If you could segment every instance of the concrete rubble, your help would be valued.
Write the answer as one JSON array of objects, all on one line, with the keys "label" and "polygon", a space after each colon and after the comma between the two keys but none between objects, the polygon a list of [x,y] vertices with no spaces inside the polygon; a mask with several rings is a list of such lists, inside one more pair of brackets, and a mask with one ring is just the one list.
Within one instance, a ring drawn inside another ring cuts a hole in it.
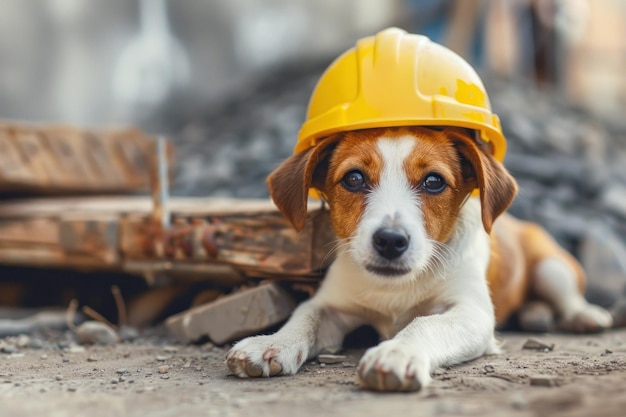
[{"label": "concrete rubble", "polygon": [[262,330],[278,324],[287,319],[297,304],[292,296],[276,283],[266,283],[253,288],[237,292],[220,298],[208,304],[196,307],[168,318],[166,322],[166,326],[169,332],[182,342],[187,343],[199,340],[205,336],[215,343],[222,344],[234,341],[243,337],[255,334]]}]

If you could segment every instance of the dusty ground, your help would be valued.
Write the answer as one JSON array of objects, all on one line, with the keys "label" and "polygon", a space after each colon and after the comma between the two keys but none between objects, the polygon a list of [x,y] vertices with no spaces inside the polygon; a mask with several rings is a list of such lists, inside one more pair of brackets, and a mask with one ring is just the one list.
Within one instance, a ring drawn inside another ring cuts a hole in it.
[{"label": "dusty ground", "polygon": [[[414,394],[379,394],[361,391],[356,384],[354,365],[363,351],[347,351],[348,361],[341,364],[323,366],[315,362],[305,365],[297,376],[258,380],[241,380],[229,375],[223,363],[224,349],[210,346],[170,346],[157,337],[110,347],[79,347],[61,343],[37,349],[29,347],[0,354],[0,417],[51,416],[166,416],[235,415],[274,416],[364,415],[477,416],[624,416],[626,406],[626,329],[593,336],[503,334],[504,354],[480,359],[467,364],[438,372],[432,385],[422,392]],[[521,348],[530,337],[555,346],[552,351],[527,350]],[[531,378],[548,374],[557,385],[551,387],[531,385]]]}]

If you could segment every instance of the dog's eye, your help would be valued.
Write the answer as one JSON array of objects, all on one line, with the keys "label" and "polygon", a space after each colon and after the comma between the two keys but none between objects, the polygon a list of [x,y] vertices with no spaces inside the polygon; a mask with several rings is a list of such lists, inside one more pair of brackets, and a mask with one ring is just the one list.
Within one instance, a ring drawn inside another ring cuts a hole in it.
[{"label": "dog's eye", "polygon": [[437,194],[441,192],[445,189],[447,185],[444,179],[438,174],[432,173],[426,175],[422,185],[424,190],[432,194]]},{"label": "dog's eye", "polygon": [[348,191],[355,192],[359,191],[365,188],[366,184],[364,176],[359,170],[354,170],[347,173],[342,179],[341,183]]}]

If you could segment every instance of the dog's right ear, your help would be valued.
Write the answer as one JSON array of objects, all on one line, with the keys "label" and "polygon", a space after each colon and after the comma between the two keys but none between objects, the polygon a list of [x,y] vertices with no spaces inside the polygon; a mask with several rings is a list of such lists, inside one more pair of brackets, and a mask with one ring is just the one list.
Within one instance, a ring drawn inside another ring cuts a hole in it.
[{"label": "dog's right ear", "polygon": [[278,208],[288,219],[296,230],[300,231],[304,227],[307,216],[307,204],[309,188],[314,187],[323,191],[328,165],[329,157],[340,136],[336,135],[325,139],[319,144],[312,148],[294,155],[285,161],[269,175],[267,179],[270,195]]}]

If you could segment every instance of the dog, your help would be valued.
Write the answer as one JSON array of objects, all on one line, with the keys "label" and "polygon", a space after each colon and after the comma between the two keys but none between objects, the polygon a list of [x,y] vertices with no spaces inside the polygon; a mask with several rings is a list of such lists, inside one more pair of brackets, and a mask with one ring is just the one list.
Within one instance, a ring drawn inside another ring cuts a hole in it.
[{"label": "dog", "polygon": [[328,204],[332,225],[338,238],[337,254],[316,294],[296,309],[292,316],[276,334],[249,337],[235,344],[225,358],[231,372],[241,378],[295,374],[305,361],[315,357],[321,349],[339,346],[347,333],[363,325],[373,326],[385,340],[366,351],[357,368],[361,387],[378,391],[417,391],[430,383],[432,370],[500,352],[494,331],[513,315],[539,303],[552,313],[563,331],[592,332],[611,327],[611,315],[602,308],[589,304],[582,295],[586,279],[581,266],[538,225],[521,221],[505,213],[517,193],[516,182],[503,165],[474,139],[471,131],[460,128],[395,127],[347,131],[330,136],[315,147],[290,157],[268,176],[269,193],[280,210],[299,231],[306,222],[309,187],[317,189]]}]

